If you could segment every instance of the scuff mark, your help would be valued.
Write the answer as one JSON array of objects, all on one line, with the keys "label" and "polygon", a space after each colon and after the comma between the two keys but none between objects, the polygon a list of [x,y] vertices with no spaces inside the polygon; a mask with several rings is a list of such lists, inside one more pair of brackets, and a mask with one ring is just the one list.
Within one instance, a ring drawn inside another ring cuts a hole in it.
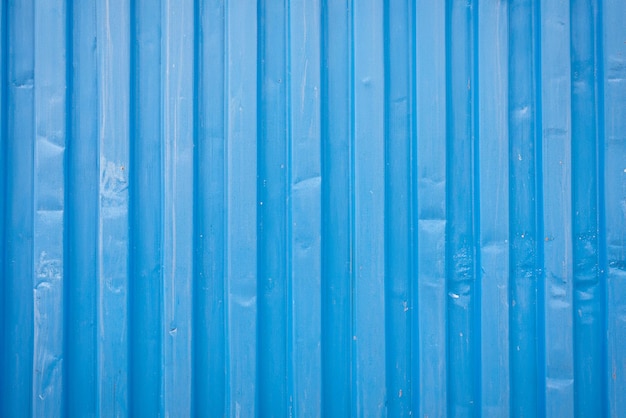
[{"label": "scuff mark", "polygon": [[56,280],[61,279],[62,275],[62,263],[60,259],[49,258],[47,251],[41,251],[38,263],[37,262],[36,277],[39,279],[44,279],[37,285],[39,286],[48,280]]},{"label": "scuff mark", "polygon": [[124,165],[115,163],[102,158],[101,163],[100,188],[100,201],[102,214],[109,217],[122,215],[126,212],[128,197],[128,183],[127,172]]}]

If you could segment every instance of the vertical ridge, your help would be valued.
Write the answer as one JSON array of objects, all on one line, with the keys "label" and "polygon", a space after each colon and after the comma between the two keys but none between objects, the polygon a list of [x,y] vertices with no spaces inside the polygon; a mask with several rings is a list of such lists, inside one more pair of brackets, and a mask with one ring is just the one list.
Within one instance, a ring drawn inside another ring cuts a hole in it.
[{"label": "vertical ridge", "polygon": [[[385,142],[384,3],[378,0],[368,0],[352,4],[352,47],[353,51],[352,78],[352,136],[353,216],[353,336],[354,398],[356,402],[354,416],[361,416],[368,413],[379,415],[387,414],[388,398],[398,396],[397,392],[387,394],[386,369],[386,330],[385,253],[385,166],[386,158]],[[402,302],[397,302],[398,307],[404,308]]]},{"label": "vertical ridge", "polygon": [[479,266],[476,270],[479,279],[480,307],[475,310],[481,314],[478,319],[480,326],[476,333],[480,338],[481,349],[478,357],[480,368],[480,405],[477,412],[486,417],[508,416],[510,412],[509,367],[509,301],[508,297],[509,269],[509,193],[509,163],[507,123],[508,119],[507,98],[507,60],[508,52],[507,29],[507,3],[480,3],[477,22],[481,30],[477,39],[477,58],[481,69],[474,72],[481,90],[475,102],[478,109],[476,127],[480,141],[476,151],[475,161],[478,179],[474,186],[478,190],[477,197],[480,211],[476,215],[479,221],[476,227],[477,257]]},{"label": "vertical ridge", "polygon": [[33,264],[34,274],[32,278],[34,310],[33,337],[32,414],[37,417],[58,416],[63,414],[64,384],[63,377],[64,292],[65,278],[64,253],[65,227],[64,223],[66,207],[65,194],[65,175],[67,111],[66,59],[67,55],[66,22],[66,5],[64,0],[55,0],[44,2],[35,1],[33,26],[34,36],[34,128],[33,171],[34,175],[33,194],[34,215],[33,222]]},{"label": "vertical ridge", "polygon": [[2,395],[2,413],[6,418],[32,416],[34,335],[34,314],[33,285],[35,259],[33,251],[34,229],[34,151],[35,134],[34,119],[34,1],[16,3],[4,3],[7,15],[7,91],[6,150],[6,221],[9,226],[6,231],[4,249],[7,262],[4,273],[5,308],[3,317],[4,341],[4,365],[2,373],[11,384],[10,396]]},{"label": "vertical ridge", "polygon": [[[602,216],[600,220],[600,237],[606,244],[606,297],[608,302],[606,313],[608,343],[606,349],[608,371],[603,372],[609,404],[606,416],[618,417],[624,415],[626,408],[626,365],[624,361],[626,355],[626,306],[626,217],[624,213],[626,198],[626,109],[626,27],[623,22],[626,15],[626,3],[602,1],[598,12],[601,22],[596,42],[602,44],[602,53],[597,58],[600,63],[597,76],[601,84],[598,89],[599,100],[605,104],[598,104],[599,131],[603,152],[599,152],[602,174],[604,197],[599,189],[601,202],[604,202],[605,231],[602,230]],[[600,259],[600,268],[604,267]]]},{"label": "vertical ridge", "polygon": [[[227,297],[228,385],[228,415],[257,416],[259,409],[257,393],[250,388],[258,388],[258,363],[256,346],[258,342],[257,326],[259,299],[257,270],[258,254],[258,243],[257,224],[259,204],[257,200],[258,100],[257,74],[259,61],[257,56],[258,16],[257,1],[228,3],[226,7],[227,45],[226,57],[227,65],[226,122],[227,126],[226,153],[226,263]],[[248,27],[248,32],[241,31],[240,27]]]},{"label": "vertical ridge", "polygon": [[[448,88],[445,75],[447,71],[447,2],[420,2],[416,4],[415,16],[415,122],[416,160],[415,164],[416,220],[415,228],[416,240],[415,298],[413,308],[418,312],[413,316],[419,321],[412,331],[419,332],[413,339],[417,345],[419,374],[415,377],[418,390],[416,396],[419,401],[419,410],[412,411],[418,416],[445,416],[449,414],[446,397],[448,358],[446,354],[448,345],[446,335],[447,314],[446,273],[446,230],[448,221],[446,196],[447,170],[446,150],[447,136],[446,116]],[[433,264],[432,260],[442,260]]]},{"label": "vertical ridge", "polygon": [[192,340],[194,228],[193,192],[194,188],[194,37],[194,0],[180,2],[164,1],[161,15],[162,34],[161,49],[161,81],[163,90],[160,99],[162,114],[162,179],[162,262],[163,276],[162,305],[160,330],[162,342],[160,364],[162,379],[162,416],[175,415],[190,416],[192,408]]},{"label": "vertical ridge", "polygon": [[129,298],[131,281],[130,266],[131,250],[129,241],[130,235],[129,189],[130,177],[134,169],[130,159],[131,131],[134,127],[131,84],[133,77],[131,55],[134,12],[130,0],[111,2],[100,0],[96,4],[96,35],[93,43],[88,45],[96,56],[96,71],[97,81],[96,94],[90,97],[97,101],[96,125],[97,129],[97,168],[99,179],[97,190],[97,274],[96,278],[97,318],[96,324],[97,388],[97,415],[108,416],[129,416],[130,393],[129,374],[130,338]]},{"label": "vertical ridge", "polygon": [[292,358],[293,410],[288,412],[296,416],[314,416],[323,414],[323,379],[322,352],[325,341],[322,337],[323,282],[322,271],[322,142],[322,95],[321,76],[324,71],[322,59],[324,52],[321,45],[323,35],[321,1],[304,1],[293,1],[289,5],[289,66],[288,91],[290,164],[288,164],[289,208],[289,243],[291,250],[289,277],[291,281],[291,294],[290,301],[292,324]]},{"label": "vertical ridge", "polygon": [[536,150],[537,145],[536,130],[535,61],[533,38],[535,32],[532,2],[526,1],[509,7],[509,135],[510,232],[510,307],[511,415],[527,415],[537,413],[538,376],[537,343],[537,247],[538,233],[537,229]]},{"label": "vertical ridge", "polygon": [[537,12],[541,46],[540,57],[535,59],[542,64],[536,77],[542,88],[536,87],[541,96],[537,98],[541,113],[541,134],[542,164],[537,166],[542,177],[543,213],[539,213],[543,231],[539,237],[542,242],[543,267],[539,289],[544,292],[543,298],[538,294],[538,307],[543,309],[543,329],[539,328],[538,332],[543,341],[538,348],[542,350],[538,373],[542,373],[545,381],[544,394],[538,393],[539,399],[538,413],[543,412],[547,417],[574,416],[573,375],[574,361],[573,357],[572,262],[571,133],[571,112],[562,110],[571,108],[570,67],[570,2],[543,2]]}]

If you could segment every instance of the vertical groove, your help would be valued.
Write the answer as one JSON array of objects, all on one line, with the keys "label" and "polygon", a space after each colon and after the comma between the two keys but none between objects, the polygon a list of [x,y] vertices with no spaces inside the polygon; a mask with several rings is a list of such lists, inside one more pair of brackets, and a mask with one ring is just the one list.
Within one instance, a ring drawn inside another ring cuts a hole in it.
[{"label": "vertical groove", "polygon": [[597,0],[594,23],[595,68],[596,100],[597,152],[597,166],[596,170],[598,199],[598,263],[600,287],[599,301],[600,305],[600,318],[602,342],[601,347],[601,369],[599,373],[602,384],[601,391],[601,409],[602,415],[606,416],[610,415],[611,404],[609,400],[609,395],[607,379],[613,378],[609,366],[608,354],[609,348],[609,339],[608,310],[610,306],[608,296],[608,283],[607,241],[606,212],[605,170],[606,164],[605,151],[606,147],[605,114],[605,100],[604,79],[605,75],[604,58],[605,49],[603,36],[604,24],[603,14],[604,10],[603,0]]},{"label": "vertical groove", "polygon": [[259,65],[257,86],[258,114],[257,122],[258,140],[257,166],[258,170],[257,199],[259,203],[258,227],[258,269],[257,273],[259,294],[257,362],[258,368],[259,416],[269,416],[283,413],[288,409],[287,367],[286,358],[287,337],[286,320],[288,312],[286,301],[288,288],[287,281],[287,235],[286,222],[288,197],[286,193],[287,150],[286,101],[286,41],[285,36],[286,2],[258,0],[258,61]]},{"label": "vertical groove", "polygon": [[192,158],[193,172],[193,181],[192,200],[194,209],[192,222],[194,226],[192,246],[193,257],[192,262],[192,292],[191,301],[192,305],[191,328],[192,341],[191,354],[191,407],[190,416],[195,417],[200,415],[200,411],[207,410],[199,401],[203,398],[208,400],[208,396],[201,396],[205,389],[202,381],[205,374],[206,367],[201,358],[201,349],[200,342],[202,338],[201,331],[204,327],[200,321],[201,311],[200,306],[203,298],[198,297],[201,291],[200,277],[202,256],[201,251],[202,240],[199,235],[201,217],[200,200],[200,166],[200,138],[200,89],[204,88],[201,82],[201,58],[200,49],[202,32],[201,27],[201,14],[200,0],[193,0],[193,96],[192,100],[193,124],[192,130],[193,140],[193,154]]},{"label": "vertical groove", "polygon": [[135,416],[157,416],[162,413],[161,333],[162,319],[162,282],[163,278],[162,261],[162,172],[161,69],[161,5],[156,6],[140,0],[134,0],[130,3],[132,8],[131,25],[131,100],[132,118],[130,160],[130,243],[131,247],[130,313],[131,346],[130,359],[130,415]]},{"label": "vertical groove", "polygon": [[603,411],[603,398],[604,374],[602,369],[604,340],[604,328],[602,315],[603,289],[600,279],[598,245],[598,170],[597,159],[598,133],[596,121],[596,92],[595,15],[596,11],[591,0],[575,0],[571,5],[572,117],[572,184],[574,285],[574,357],[575,361],[574,380],[575,416],[587,416]]},{"label": "vertical groove", "polygon": [[474,385],[476,369],[475,359],[474,324],[473,316],[476,308],[474,222],[472,165],[473,161],[473,121],[472,76],[472,4],[464,1],[448,0],[447,21],[447,78],[448,82],[447,101],[447,164],[446,205],[448,222],[446,230],[446,261],[447,291],[448,381],[447,392],[448,413],[452,415],[473,416],[476,410]]},{"label": "vertical groove", "polygon": [[[272,347],[265,347],[268,343],[263,327],[269,309],[266,294],[271,293],[272,277],[265,278],[264,266],[267,255],[263,246],[268,244],[264,239],[265,204],[264,200],[267,196],[265,192],[267,180],[265,176],[265,142],[266,137],[263,127],[264,116],[263,111],[265,107],[263,98],[265,82],[264,77],[267,68],[264,42],[267,36],[264,32],[266,15],[264,5],[264,0],[256,0],[257,11],[256,18],[257,41],[256,46],[257,61],[256,78],[256,101],[257,117],[255,126],[257,146],[256,163],[256,201],[259,206],[257,210],[257,220],[256,224],[257,240],[261,242],[257,249],[256,277],[257,283],[257,299],[256,336],[255,348],[257,361],[255,375],[255,390],[256,416],[263,416],[271,414],[271,406],[277,399],[267,400],[267,392],[272,392],[273,385],[270,368],[276,363],[266,364],[266,359],[271,352]],[[264,352],[268,353],[267,357]]]},{"label": "vertical groove", "polygon": [[356,227],[355,208],[355,138],[355,72],[354,23],[355,15],[354,11],[355,5],[353,0],[348,0],[346,6],[347,17],[346,22],[346,40],[347,50],[346,57],[348,62],[346,83],[347,87],[347,128],[348,150],[347,168],[348,174],[348,194],[347,198],[348,214],[348,246],[349,250],[348,261],[349,293],[348,314],[349,321],[347,327],[348,331],[350,376],[349,395],[351,416],[358,416],[357,368],[356,341],[359,337],[356,328],[355,289],[356,285],[355,242]]},{"label": "vertical groove", "polygon": [[351,414],[352,400],[351,389],[352,383],[351,360],[352,339],[351,288],[351,235],[350,186],[351,182],[350,153],[350,75],[348,58],[350,53],[348,46],[349,18],[345,6],[326,0],[322,0],[322,123],[322,314],[322,416],[347,416]]},{"label": "vertical groove", "polygon": [[536,67],[533,37],[535,33],[532,1],[526,1],[509,7],[509,157],[510,211],[510,298],[511,414],[525,416],[537,413],[538,376],[537,349],[537,265],[538,260],[537,199],[537,139],[535,83]]},{"label": "vertical groove", "polygon": [[206,371],[206,362],[202,362],[202,349],[200,342],[203,336],[201,331],[204,327],[200,320],[201,312],[200,305],[203,298],[199,297],[201,290],[200,280],[202,255],[201,250],[202,241],[199,235],[202,213],[199,205],[201,188],[199,184],[200,178],[200,112],[200,92],[203,87],[201,83],[201,58],[200,49],[202,32],[201,27],[201,14],[200,0],[193,0],[193,65],[192,132],[193,152],[192,159],[193,183],[192,194],[193,216],[192,258],[191,333],[192,338],[191,349],[191,398],[190,417],[199,417],[202,411],[208,411],[207,407],[201,404],[200,400],[210,398],[201,392],[206,391],[202,381]]},{"label": "vertical groove", "polygon": [[408,72],[407,91],[409,103],[408,119],[409,163],[408,171],[409,181],[409,186],[407,191],[409,195],[409,244],[408,255],[409,259],[408,284],[408,360],[407,366],[409,394],[408,400],[409,410],[409,415],[417,415],[421,412],[420,369],[420,358],[421,354],[419,345],[420,333],[420,319],[418,305],[419,298],[418,273],[418,252],[419,228],[418,221],[419,217],[418,208],[418,162],[417,107],[417,70],[416,66],[417,52],[416,32],[417,32],[416,6],[415,2],[409,2],[408,13],[409,30],[407,34],[409,50],[408,59],[409,70]]},{"label": "vertical groove", "polygon": [[291,47],[291,5],[289,0],[284,0],[284,28],[281,34],[285,40],[283,45],[284,53],[284,103],[285,133],[284,162],[285,177],[283,186],[285,201],[284,219],[285,261],[284,271],[285,277],[285,289],[283,302],[286,316],[280,321],[285,325],[284,356],[286,380],[285,385],[285,398],[288,416],[295,416],[295,400],[293,352],[293,308],[292,304],[293,298],[293,277],[291,273],[293,269],[293,228],[292,224],[293,212],[292,194],[291,187],[293,180],[292,174],[293,166],[293,140],[291,123],[292,119],[291,100],[290,92],[292,88]]},{"label": "vertical groove", "polygon": [[92,45],[96,38],[95,5],[86,5],[82,2],[70,1],[68,5],[67,122],[66,182],[65,187],[67,207],[66,213],[65,290],[66,305],[65,356],[65,411],[68,416],[92,416],[96,414],[96,300],[96,278],[97,206],[98,161],[97,152],[97,142],[96,57]]},{"label": "vertical groove", "polygon": [[[5,330],[6,326],[5,321],[6,314],[5,307],[7,303],[6,292],[6,282],[8,281],[5,268],[6,252],[7,242],[5,233],[7,224],[6,209],[6,205],[8,195],[6,191],[6,161],[8,136],[7,123],[8,108],[7,93],[8,88],[7,79],[7,61],[8,57],[7,40],[8,27],[7,10],[8,5],[4,2],[0,2],[0,240],[3,244],[0,250],[0,368],[6,371],[6,358],[5,347],[6,335]],[[5,398],[8,392],[9,380],[5,373],[0,373],[0,415],[4,416],[9,415],[4,406],[6,403]]]},{"label": "vertical groove", "polygon": [[196,0],[196,86],[194,95],[196,103],[195,135],[196,139],[194,192],[195,204],[195,265],[193,342],[194,346],[194,416],[209,414],[219,416],[225,415],[226,397],[226,388],[224,288],[224,215],[224,168],[224,102],[224,59],[211,59],[212,53],[222,58],[224,54],[224,5],[219,2],[207,2],[203,0]]},{"label": "vertical groove", "polygon": [[480,99],[479,95],[480,89],[479,77],[480,71],[479,51],[480,39],[479,10],[479,2],[474,2],[471,7],[472,31],[470,43],[472,64],[471,69],[471,95],[472,133],[472,192],[473,228],[474,264],[473,271],[475,288],[474,293],[474,304],[472,323],[474,339],[472,343],[474,368],[473,375],[474,416],[482,416],[482,370],[481,366],[482,354],[482,325],[481,327],[483,292],[482,288],[483,270],[481,255],[481,203],[480,150],[481,146],[480,127]]},{"label": "vertical groove", "polygon": [[222,181],[224,210],[222,218],[223,226],[222,237],[224,245],[223,256],[223,302],[224,306],[223,321],[224,349],[224,416],[232,416],[232,383],[233,379],[231,375],[232,368],[231,355],[231,339],[230,324],[231,320],[230,305],[231,298],[229,294],[230,284],[229,276],[231,269],[229,258],[231,254],[230,249],[230,212],[229,214],[231,193],[229,189],[230,179],[231,130],[230,125],[231,116],[227,106],[230,100],[230,69],[229,64],[231,57],[230,44],[231,40],[229,19],[231,14],[231,0],[223,0],[224,13],[223,22],[223,52],[224,60],[222,64],[223,83],[224,93],[222,98],[223,120],[223,152],[224,156],[223,175]]},{"label": "vertical groove", "polygon": [[129,164],[128,193],[128,284],[127,311],[129,324],[128,349],[128,416],[135,416],[137,400],[135,385],[139,386],[136,382],[138,378],[136,370],[138,366],[135,362],[135,356],[144,354],[138,352],[136,345],[137,335],[134,330],[139,322],[137,316],[134,312],[134,307],[137,303],[135,296],[137,286],[136,269],[137,257],[135,252],[136,244],[136,206],[137,202],[135,196],[137,186],[136,173],[139,169],[136,164],[137,120],[137,99],[138,95],[137,88],[137,65],[138,61],[137,52],[137,3],[142,0],[129,0],[129,28],[130,32],[129,37],[130,48],[129,53],[129,146],[128,154]]},{"label": "vertical groove", "polygon": [[200,91],[202,87],[200,80],[202,65],[200,61],[200,45],[202,33],[200,26],[201,19],[200,10],[200,0],[193,0],[193,14],[192,21],[193,27],[192,31],[193,35],[193,70],[192,89],[193,93],[192,102],[192,131],[193,153],[191,162],[193,183],[191,199],[192,203],[192,223],[193,227],[192,248],[191,293],[190,301],[191,305],[191,377],[191,398],[190,415],[195,417],[201,415],[203,409],[199,401],[202,397],[200,389],[200,377],[205,374],[206,366],[200,361],[199,344],[200,324],[199,305],[203,301],[197,296],[200,291],[200,270],[199,265],[201,258],[201,241],[198,233],[201,219],[198,201],[200,192],[199,180],[200,162],[200,143],[199,139],[200,133]]},{"label": "vertical groove", "polygon": [[327,202],[329,198],[330,184],[327,180],[327,173],[329,166],[330,148],[330,142],[327,138],[330,132],[327,116],[329,109],[329,58],[328,53],[329,41],[329,0],[320,0],[320,6],[320,135],[321,206],[321,241],[320,245],[321,253],[321,353],[321,402],[320,411],[321,415],[328,416],[333,412],[332,406],[338,402],[333,399],[332,393],[326,389],[335,379],[330,375],[331,369],[330,355],[333,353],[331,336],[326,323],[333,316],[329,305],[331,301],[331,281],[328,275],[332,270],[328,268],[328,260],[325,254],[330,243],[328,234],[333,230],[326,226],[330,220],[329,215],[330,206]]},{"label": "vertical groove", "polygon": [[[72,205],[70,189],[72,185],[72,172],[73,164],[72,160],[74,149],[73,139],[74,135],[72,103],[74,92],[74,83],[72,71],[74,64],[74,0],[66,0],[65,40],[66,45],[65,80],[66,85],[65,100],[65,130],[66,134],[64,162],[64,180],[63,189],[65,208],[63,222],[64,226],[63,235],[63,257],[64,275],[63,298],[63,343],[62,352],[67,358],[63,365],[63,375],[62,380],[64,384],[62,415],[69,416],[71,410],[76,414],[76,409],[69,395],[74,386],[72,371],[74,365],[72,354],[79,350],[73,350],[70,334],[73,330],[71,311],[74,306],[73,296],[70,287],[73,283],[73,266],[70,265],[73,240],[71,234],[73,226],[69,213]],[[90,412],[86,410],[82,411],[84,416]],[[86,399],[89,404],[89,392]],[[89,360],[89,353],[86,349],[87,356]],[[76,334],[80,335],[78,329]]]},{"label": "vertical groove", "polygon": [[385,301],[386,357],[385,366],[389,416],[408,416],[411,410],[412,391],[411,384],[411,309],[413,300],[411,296],[412,250],[412,164],[413,160],[412,125],[413,98],[411,92],[412,53],[407,53],[414,46],[411,42],[412,21],[409,2],[385,2],[384,11],[384,53],[385,169],[385,213],[394,215],[385,219]]},{"label": "vertical groove", "polygon": [[71,0],[67,4],[67,57],[66,70],[67,90],[66,115],[67,119],[65,199],[66,203],[65,220],[65,281],[64,285],[65,315],[65,378],[65,415],[70,416],[96,415],[96,310],[96,281],[96,266],[97,218],[97,184],[98,180],[97,135],[97,120],[90,116],[96,113],[96,61],[92,46],[96,36],[95,5],[80,6],[84,3]]}]

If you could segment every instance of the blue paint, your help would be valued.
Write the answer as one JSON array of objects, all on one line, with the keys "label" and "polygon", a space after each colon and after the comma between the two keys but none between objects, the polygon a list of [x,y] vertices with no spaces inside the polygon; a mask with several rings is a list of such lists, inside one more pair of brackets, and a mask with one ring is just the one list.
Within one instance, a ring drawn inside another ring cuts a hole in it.
[{"label": "blue paint", "polygon": [[574,327],[574,411],[577,416],[585,416],[595,412],[604,414],[605,406],[603,396],[605,383],[603,378],[604,362],[604,287],[599,267],[598,212],[598,153],[596,84],[595,63],[596,12],[591,1],[574,1],[571,5],[571,46],[572,84],[571,88],[572,102],[572,211],[573,271],[574,299],[573,303]]},{"label": "blue paint", "polygon": [[321,1],[300,0],[289,3],[289,34],[291,41],[289,52],[291,74],[289,78],[288,115],[291,164],[285,168],[289,171],[290,203],[287,229],[291,247],[291,253],[289,277],[291,286],[288,306],[291,312],[291,320],[288,324],[289,346],[291,357],[288,368],[290,412],[297,416],[319,415],[323,399],[322,327],[322,229],[322,135],[321,94],[322,56],[319,46],[321,34]]},{"label": "blue paint", "polygon": [[[96,291],[97,264],[92,261],[97,259],[98,223],[98,124],[95,116],[98,112],[97,101],[93,100],[97,93],[97,80],[94,73],[97,63],[96,51],[92,48],[97,35],[95,4],[76,2],[68,5],[68,36],[70,40],[68,57],[77,76],[68,68],[68,125],[66,157],[66,168],[68,175],[68,183],[65,189],[66,209],[66,245],[64,298],[66,302],[65,348],[66,352],[65,387],[75,389],[78,394],[65,390],[65,410],[68,416],[95,416],[97,401],[97,373],[96,348],[97,324]],[[82,109],[78,113],[71,109]]]},{"label": "blue paint", "polygon": [[626,412],[625,332],[626,198],[626,57],[625,6],[620,1],[410,2],[404,0],[244,2],[207,0],[94,2],[32,0],[0,4],[0,416],[7,416],[488,416],[623,416]]},{"label": "blue paint", "polygon": [[224,8],[221,1],[205,2],[198,1],[195,5],[195,81],[194,96],[195,118],[194,187],[194,234],[193,327],[193,381],[192,385],[193,413],[199,414],[203,411],[210,411],[222,417],[226,412],[225,312],[225,245],[224,206],[218,202],[224,202],[225,154],[225,133],[224,116],[225,90],[224,77],[225,73],[224,60],[215,58],[224,56]]},{"label": "blue paint", "polygon": [[413,10],[407,2],[396,1],[385,4],[384,29],[389,50],[385,55],[385,110],[387,121],[385,125],[385,207],[385,214],[394,214],[395,223],[385,223],[385,278],[385,327],[386,331],[385,358],[387,403],[388,413],[392,416],[405,416],[412,410],[413,396],[412,380],[407,378],[411,373],[412,325],[419,321],[412,321],[415,306],[413,279],[415,272],[412,254],[415,250],[415,234],[411,232],[415,220],[413,210],[415,202],[412,194],[415,157],[414,127],[412,122],[415,100],[412,91],[414,72],[413,53],[411,49],[414,26]]},{"label": "blue paint", "polygon": [[476,87],[473,59],[474,40],[473,27],[473,3],[464,1],[447,1],[446,6],[446,21],[447,33],[446,42],[447,64],[446,117],[446,263],[447,347],[448,364],[455,366],[447,369],[448,389],[447,394],[448,414],[455,416],[473,416],[478,405],[475,393],[477,366],[475,317],[477,313],[476,292],[476,271],[475,234],[474,230],[475,214],[473,198],[475,181],[473,169],[476,135],[473,122],[473,116],[475,107],[473,91]]},{"label": "blue paint", "polygon": [[351,200],[353,189],[352,139],[351,78],[351,4],[345,5],[335,2],[324,0],[321,5],[322,22],[321,49],[321,118],[322,144],[321,148],[322,188],[321,204],[322,226],[322,275],[322,341],[322,416],[347,416],[351,414],[353,402],[353,367],[352,344],[354,333],[352,321],[352,298],[354,263],[352,245],[353,223],[353,210]]},{"label": "blue paint", "polygon": [[[257,385],[257,326],[259,298],[257,277],[258,243],[257,223],[259,202],[257,193],[258,105],[257,55],[258,37],[258,11],[254,2],[229,2],[226,12],[226,73],[225,112],[226,134],[225,165],[225,270],[227,365],[227,416],[255,416],[258,412]],[[249,32],[241,31],[242,26],[248,28]]]},{"label": "blue paint", "polygon": [[537,391],[540,384],[538,372],[538,359],[539,341],[537,328],[538,320],[538,307],[537,302],[539,275],[538,255],[541,232],[538,226],[538,202],[540,193],[537,178],[540,144],[537,133],[539,108],[535,72],[536,59],[534,37],[537,33],[532,1],[527,1],[509,6],[509,174],[510,194],[509,198],[510,218],[509,228],[510,274],[510,314],[509,321],[510,325],[511,395],[511,414],[515,416],[532,415],[538,413]]},{"label": "blue paint", "polygon": [[[414,234],[417,241],[416,262],[416,277],[412,280],[416,288],[413,295],[412,354],[415,358],[413,372],[413,406],[420,416],[447,416],[447,404],[447,321],[446,250],[446,186],[447,172],[446,109],[447,105],[446,78],[441,76],[446,73],[446,11],[444,2],[421,2],[416,5],[415,64],[415,86],[416,108],[414,119],[416,134],[415,140],[416,152],[415,184],[412,191],[416,202],[416,208],[412,210],[412,215],[417,218]],[[431,260],[442,260],[433,264]]]},{"label": "blue paint", "polygon": [[353,37],[353,73],[352,78],[353,110],[353,147],[352,151],[353,165],[353,235],[352,240],[353,262],[353,356],[353,387],[355,391],[353,395],[353,416],[382,416],[386,414],[388,399],[396,394],[387,392],[386,359],[387,340],[380,337],[386,335],[385,317],[389,296],[386,292],[385,281],[385,221],[387,214],[385,210],[385,168],[386,164],[384,72],[384,2],[379,0],[355,1],[352,19]]},{"label": "blue paint", "polygon": [[540,16],[552,16],[551,20],[542,18],[539,30],[542,35],[541,66],[541,99],[543,135],[542,142],[543,163],[541,169],[542,174],[543,202],[543,234],[540,238],[543,243],[543,271],[544,285],[538,288],[538,292],[543,291],[544,298],[538,298],[538,308],[544,308],[543,332],[538,337],[543,337],[545,369],[538,372],[545,375],[545,415],[553,417],[574,415],[573,343],[572,324],[572,285],[571,228],[572,201],[571,196],[571,154],[570,115],[560,109],[571,107],[570,80],[562,75],[571,73],[569,38],[569,4],[559,4],[555,2],[541,5]]},{"label": "blue paint", "polygon": [[286,3],[260,1],[259,5],[258,24],[258,56],[259,68],[257,72],[258,123],[257,184],[258,217],[257,225],[258,249],[257,279],[259,309],[257,323],[258,340],[257,347],[257,367],[259,416],[271,416],[277,408],[287,411],[291,403],[288,398],[288,381],[287,364],[290,363],[287,336],[289,321],[287,271],[289,267],[288,260],[291,249],[286,235],[288,222],[287,207],[289,200],[287,167],[291,165],[287,143],[287,90],[289,70],[286,66],[286,44],[288,40],[286,24]]},{"label": "blue paint", "polygon": [[12,388],[2,392],[1,413],[9,417],[32,415],[33,365],[34,343],[33,339],[34,317],[33,279],[34,275],[34,194],[33,189],[36,174],[34,170],[35,117],[34,78],[34,16],[33,3],[6,4],[5,46],[8,50],[2,54],[7,61],[5,65],[6,73],[4,120],[6,124],[5,163],[5,195],[3,199],[5,206],[4,221],[6,229],[3,244],[5,264],[3,274],[4,309],[2,317],[4,334],[2,363],[4,388]]}]

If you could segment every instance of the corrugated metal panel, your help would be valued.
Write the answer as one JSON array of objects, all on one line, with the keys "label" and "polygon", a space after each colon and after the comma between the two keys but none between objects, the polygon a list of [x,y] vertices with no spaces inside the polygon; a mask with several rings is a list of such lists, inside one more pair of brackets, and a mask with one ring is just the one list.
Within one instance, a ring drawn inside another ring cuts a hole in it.
[{"label": "corrugated metal panel", "polygon": [[1,14],[0,291],[0,417],[100,416],[494,416],[626,416],[626,3],[620,0],[468,1],[272,1],[25,0],[1,2]]}]

